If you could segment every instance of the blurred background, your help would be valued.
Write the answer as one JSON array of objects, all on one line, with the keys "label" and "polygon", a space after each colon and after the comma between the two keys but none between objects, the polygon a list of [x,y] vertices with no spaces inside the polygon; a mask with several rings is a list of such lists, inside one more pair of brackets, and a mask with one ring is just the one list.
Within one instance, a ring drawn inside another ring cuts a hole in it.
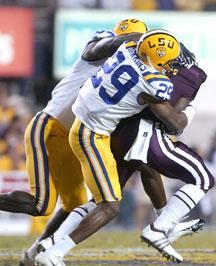
[{"label": "blurred background", "polygon": [[[0,0],[0,192],[5,193],[15,189],[28,190],[28,180],[25,170],[25,159],[23,137],[26,126],[35,113],[46,105],[57,82],[69,72],[72,65],[80,54],[83,47],[95,30],[104,29],[112,30],[113,26],[120,20],[130,18],[138,18],[146,22],[150,29],[163,28],[170,30],[196,55],[200,66],[207,72],[208,78],[198,94],[196,101],[197,114],[194,120],[180,138],[196,150],[199,154],[203,156],[209,168],[216,178],[216,109],[215,105],[216,93],[215,85],[216,81],[215,69],[216,55],[215,45],[216,41],[215,29],[216,25],[216,0],[198,0],[194,1],[182,0],[49,0]],[[151,203],[144,192],[138,175],[136,173],[125,188],[120,217],[112,225],[118,226],[129,229],[140,229],[155,217]],[[25,215],[18,215],[0,212],[0,234],[28,234],[31,230],[40,232],[42,225],[39,219],[32,225],[31,219]],[[209,227],[215,225],[216,219],[216,211],[214,207],[216,198],[215,190],[210,192],[194,212],[194,216],[200,215],[205,218]],[[176,190],[179,184],[164,178],[168,198]],[[16,219],[17,227],[13,226]]]}]

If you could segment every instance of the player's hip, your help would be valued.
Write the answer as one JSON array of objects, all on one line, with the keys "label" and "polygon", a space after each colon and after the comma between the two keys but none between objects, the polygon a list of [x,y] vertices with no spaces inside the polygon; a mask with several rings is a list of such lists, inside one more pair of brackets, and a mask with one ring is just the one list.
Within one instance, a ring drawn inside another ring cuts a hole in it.
[{"label": "player's hip", "polygon": [[105,201],[116,201],[121,199],[121,193],[118,176],[116,162],[110,148],[110,136],[100,135],[92,131],[77,119],[74,124],[70,132],[70,144],[74,152],[79,160],[81,164],[84,176],[85,181],[92,193],[96,201],[96,202]]},{"label": "player's hip", "polygon": [[[32,194],[35,196],[37,207],[40,213],[46,214],[51,212],[55,205],[57,194],[64,194],[64,191],[68,189],[63,186],[70,187],[73,189],[83,183],[83,179],[79,162],[69,146],[68,135],[63,126],[55,119],[44,113],[38,113],[32,120],[26,130],[25,139],[26,163]],[[64,202],[69,202],[69,200],[64,200]],[[62,186],[61,182],[65,183]]]},{"label": "player's hip", "polygon": [[61,138],[68,138],[69,131],[68,133],[68,131],[61,122],[50,115],[44,112],[40,112],[36,114],[36,115],[30,122],[27,127],[25,133],[25,139],[31,139],[33,142],[33,138],[37,138],[42,137],[42,135],[47,138],[48,137],[53,137],[53,136]]},{"label": "player's hip", "polygon": [[93,131],[79,120],[80,119],[76,118],[73,124],[69,134],[69,141],[72,148],[76,148],[77,144],[82,150],[85,146],[92,146],[94,142],[97,146],[102,145],[108,145],[110,148],[110,136],[101,134],[98,134]]}]

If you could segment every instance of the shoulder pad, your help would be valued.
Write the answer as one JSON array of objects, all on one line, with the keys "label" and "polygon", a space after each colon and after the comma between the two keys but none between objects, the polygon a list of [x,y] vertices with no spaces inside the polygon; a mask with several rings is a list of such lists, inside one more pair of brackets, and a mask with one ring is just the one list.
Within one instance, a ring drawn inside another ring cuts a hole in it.
[{"label": "shoulder pad", "polygon": [[170,100],[172,91],[173,91],[173,85],[169,78],[159,72],[146,71],[142,74],[144,79],[148,84],[149,93],[158,99],[163,100]]}]

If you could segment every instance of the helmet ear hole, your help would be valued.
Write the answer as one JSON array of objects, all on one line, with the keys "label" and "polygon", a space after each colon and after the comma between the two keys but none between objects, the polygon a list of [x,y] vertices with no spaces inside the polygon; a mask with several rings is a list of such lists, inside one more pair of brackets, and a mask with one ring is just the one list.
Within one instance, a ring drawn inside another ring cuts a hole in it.
[{"label": "helmet ear hole", "polygon": [[156,64],[160,67],[162,66],[162,63],[160,63]]}]

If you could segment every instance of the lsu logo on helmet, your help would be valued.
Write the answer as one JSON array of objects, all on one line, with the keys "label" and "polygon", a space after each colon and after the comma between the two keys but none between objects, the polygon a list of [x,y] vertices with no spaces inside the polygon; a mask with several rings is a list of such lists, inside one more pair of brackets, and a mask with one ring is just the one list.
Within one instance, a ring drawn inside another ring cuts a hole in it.
[{"label": "lsu logo on helmet", "polygon": [[166,49],[164,47],[160,47],[156,49],[156,54],[157,52],[158,57],[162,57],[166,55]]},{"label": "lsu logo on helmet", "polygon": [[143,34],[143,35],[139,41],[137,47],[137,54],[141,60],[145,58],[149,59],[151,63],[156,69],[164,66],[179,56],[180,52],[180,45],[176,38],[170,33],[168,31],[164,30],[153,30]]},{"label": "lsu logo on helmet", "polygon": [[114,28],[114,33],[115,31],[116,35],[122,35],[132,33],[144,33],[148,31],[147,25],[142,21],[137,19],[125,19],[127,20],[123,20],[119,22],[118,22]]}]

